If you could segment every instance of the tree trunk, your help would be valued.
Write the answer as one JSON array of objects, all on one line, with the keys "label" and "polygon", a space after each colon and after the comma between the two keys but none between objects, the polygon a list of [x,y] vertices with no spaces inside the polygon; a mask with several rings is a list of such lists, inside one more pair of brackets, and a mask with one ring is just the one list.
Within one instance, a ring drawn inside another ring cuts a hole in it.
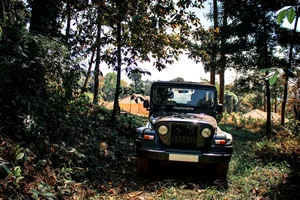
[{"label": "tree trunk", "polygon": [[[284,126],[285,124],[285,111],[287,99],[288,89],[288,79],[289,79],[287,71],[289,70],[287,68],[286,70],[285,77],[284,90],[284,94],[282,103],[281,118],[281,125]],[[289,52],[289,66],[287,67],[291,67],[293,62],[293,56],[294,40],[291,40],[291,42]],[[296,34],[299,12],[298,14],[298,9],[297,7],[296,14],[297,12],[293,32],[294,37]]]},{"label": "tree trunk", "polygon": [[66,41],[68,41],[70,36],[70,32],[71,16],[71,9],[70,0],[67,0],[66,11],[67,15],[67,19],[66,34]]},{"label": "tree trunk", "polygon": [[[271,94],[270,89],[269,80],[266,80],[266,88],[267,104],[267,115],[266,130],[266,135],[269,136],[271,135]],[[266,77],[268,74],[268,72],[266,72]]]},{"label": "tree trunk", "polygon": [[277,113],[277,92],[275,92],[274,101],[274,113]]},{"label": "tree trunk", "polygon": [[101,33],[101,23],[102,23],[101,19],[101,15],[100,8],[98,8],[97,18],[97,32],[96,45],[97,49],[96,54],[96,61],[94,73],[94,91],[93,102],[94,104],[98,104],[99,88],[99,81],[100,63],[100,57],[101,45],[100,41]]},{"label": "tree trunk", "polygon": [[224,96],[225,78],[226,58],[225,51],[226,39],[226,35],[225,31],[227,26],[227,10],[226,5],[227,7],[226,1],[224,1],[223,6],[223,30],[221,33],[221,63],[219,75],[220,86],[219,91],[219,103],[223,104],[224,100]]},{"label": "tree trunk", "polygon": [[[267,32],[266,19],[266,9],[264,3],[262,4],[263,12],[263,17],[262,21],[264,36],[264,42],[263,46],[264,50],[263,55],[264,53],[264,61],[263,66],[265,69],[269,67],[268,54],[268,46],[267,39],[268,37]],[[271,135],[271,96],[269,80],[267,80],[265,81],[266,85],[266,94],[267,100],[266,98],[267,108],[267,113],[266,130],[266,135],[269,136]],[[267,70],[266,74],[266,78],[269,73]]]},{"label": "tree trunk", "polygon": [[[92,54],[91,59],[89,65],[89,66],[86,77],[81,93],[84,94],[82,93],[86,92],[87,88],[86,90],[88,82],[90,74],[91,74],[91,70],[93,63],[95,52],[95,47],[92,51]],[[99,69],[99,71],[98,74],[100,71]]]},{"label": "tree trunk", "polygon": [[262,95],[262,100],[261,105],[262,105],[261,109],[265,112],[266,112],[266,99],[265,90],[264,93]]},{"label": "tree trunk", "polygon": [[284,87],[284,91],[282,103],[281,112],[281,126],[284,126],[285,122],[284,123],[285,115],[285,110],[287,98],[288,88],[288,76],[289,75],[285,74],[285,80]]},{"label": "tree trunk", "polygon": [[122,29],[122,25],[121,27],[122,19],[121,17],[122,7],[118,1],[119,5],[118,5],[118,12],[117,31],[117,70],[117,79],[115,95],[114,100],[114,104],[112,116],[112,122],[114,122],[117,114],[120,112],[119,101],[119,96],[121,77],[121,67],[122,61],[121,48],[122,36],[121,38]]},{"label": "tree trunk", "polygon": [[[215,40],[213,47],[214,45],[212,56],[212,62],[210,76],[210,83],[213,85],[215,85],[215,74],[217,62],[217,47],[216,42]],[[218,11],[217,0],[213,0],[213,9],[214,25],[214,29],[218,28]],[[214,39],[216,40],[217,34],[215,31],[214,36],[215,36]]]}]

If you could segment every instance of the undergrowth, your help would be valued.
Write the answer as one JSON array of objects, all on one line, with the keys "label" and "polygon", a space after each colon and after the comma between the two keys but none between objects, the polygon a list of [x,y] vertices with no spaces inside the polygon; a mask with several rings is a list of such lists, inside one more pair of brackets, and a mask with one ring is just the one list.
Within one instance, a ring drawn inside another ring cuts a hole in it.
[{"label": "undergrowth", "polygon": [[0,198],[7,199],[292,199],[300,197],[299,178],[300,172],[298,168],[300,155],[299,144],[299,136],[291,133],[284,129],[279,129],[272,138],[264,137],[264,123],[248,124],[244,128],[232,123],[223,121],[220,125],[221,129],[234,135],[234,150],[228,174],[227,182],[220,182],[209,177],[194,177],[194,172],[187,167],[172,168],[167,175],[150,179],[140,179],[136,173],[136,162],[134,134],[135,128],[144,124],[147,119],[131,115],[120,116],[115,125],[110,123],[110,111],[86,102],[75,102],[66,112],[70,117],[62,130],[65,130],[64,135],[55,140],[49,134],[44,137],[37,137],[34,142],[18,140],[12,140],[3,130],[0,134]]},{"label": "undergrowth", "polygon": [[11,139],[10,136],[14,134],[9,127],[2,126],[0,134],[0,199],[85,199],[100,196],[98,195],[109,190],[111,186],[116,187],[126,180],[127,173],[132,173],[135,166],[134,149],[134,135],[135,127],[140,126],[144,119],[133,116],[120,116],[117,120],[117,124],[111,124],[111,112],[102,107],[96,106],[81,98],[68,105],[64,111],[65,117],[57,117],[52,121],[63,120],[63,121],[56,131],[43,132],[36,134],[34,129],[27,130],[24,126],[24,132],[27,131],[26,135],[30,134],[30,138]]}]

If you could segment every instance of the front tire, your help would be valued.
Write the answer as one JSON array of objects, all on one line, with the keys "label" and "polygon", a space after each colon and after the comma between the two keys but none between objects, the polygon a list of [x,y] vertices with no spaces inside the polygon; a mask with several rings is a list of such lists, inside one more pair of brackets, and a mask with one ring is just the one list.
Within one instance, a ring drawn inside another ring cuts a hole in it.
[{"label": "front tire", "polygon": [[227,179],[227,175],[229,167],[229,163],[219,163],[217,166],[217,171],[216,169],[217,173],[217,178],[220,179],[226,180]]},{"label": "front tire", "polygon": [[154,173],[154,170],[157,166],[158,165],[156,160],[154,160],[146,158],[141,157],[137,157],[137,170],[138,176],[143,177],[148,177],[153,171]]},{"label": "front tire", "polygon": [[143,177],[147,175],[149,172],[149,159],[140,157],[137,157],[137,171],[138,175]]}]

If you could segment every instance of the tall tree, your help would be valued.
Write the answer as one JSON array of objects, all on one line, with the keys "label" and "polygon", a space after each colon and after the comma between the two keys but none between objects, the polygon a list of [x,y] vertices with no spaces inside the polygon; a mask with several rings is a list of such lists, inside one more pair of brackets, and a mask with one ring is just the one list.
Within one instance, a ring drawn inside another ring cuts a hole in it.
[{"label": "tall tree", "polygon": [[126,13],[127,8],[125,8],[125,6],[126,2],[120,0],[116,0],[115,3],[116,3],[117,15],[117,22],[116,20],[117,26],[116,30],[117,38],[116,36],[117,50],[117,67],[116,65],[117,77],[116,90],[115,94],[113,111],[112,116],[112,121],[114,121],[116,116],[120,111],[119,102],[119,95],[121,79],[122,58],[121,50],[122,44],[122,23],[124,19],[123,11],[124,12]]},{"label": "tall tree", "polygon": [[112,102],[114,99],[115,95],[115,91],[117,79],[117,77],[116,73],[112,72],[108,72],[103,78],[103,82],[100,88],[101,90],[102,97],[104,101],[107,101]]},{"label": "tall tree", "polygon": [[92,67],[94,62],[94,58],[96,49],[95,47],[92,52],[91,58],[90,59],[89,66],[87,70],[85,79],[82,89],[82,91],[80,92],[84,93],[86,91],[89,79],[91,72]]},{"label": "tall tree", "polygon": [[[228,15],[230,18],[230,22],[227,26],[229,29],[231,34],[229,39],[230,43],[227,47],[228,58],[227,63],[229,67],[232,67],[243,73],[246,73],[251,70],[257,71],[263,68],[267,68],[274,62],[274,56],[273,52],[277,44],[277,34],[274,33],[279,27],[275,22],[273,15],[278,2],[275,3],[270,1],[226,1],[228,10]],[[266,95],[267,120],[266,133],[268,136],[271,132],[271,96],[269,82],[266,82],[264,96]]]},{"label": "tall tree", "polygon": [[[291,40],[290,44],[288,60],[288,65],[285,69],[285,74],[284,91],[282,103],[281,114],[281,125],[284,126],[285,124],[285,115],[287,99],[288,91],[288,89],[289,73],[290,75],[289,71],[292,67],[293,63],[293,57],[294,57],[293,53],[295,44],[295,40],[292,40]],[[293,31],[293,38],[295,39],[296,33],[297,33],[297,29],[299,14],[299,9],[297,6],[296,11],[296,16]]]},{"label": "tall tree", "polygon": [[227,28],[227,8],[228,10],[226,1],[224,1],[223,6],[223,17],[222,15],[223,21],[221,31],[221,38],[220,59],[219,78],[220,87],[219,90],[219,101],[222,105],[224,101],[224,96],[225,78],[226,60],[226,48],[227,32],[226,34]]},{"label": "tall tree", "polygon": [[66,5],[66,10],[67,20],[66,25],[67,23],[66,28],[66,34],[65,32],[66,37],[66,41],[68,41],[70,36],[71,24],[71,0],[67,0]]},{"label": "tall tree", "polygon": [[129,74],[128,77],[132,82],[130,85],[132,89],[133,88],[134,89],[134,93],[141,93],[143,89],[142,89],[143,87],[142,74],[138,72],[133,72]]},{"label": "tall tree", "polygon": [[217,31],[215,31],[219,28],[218,23],[218,4],[217,0],[213,0],[213,13],[214,31],[214,38],[215,40],[213,44],[212,55],[211,69],[210,76],[210,83],[214,85],[215,85],[215,79],[217,63],[217,51],[218,53],[217,46]]},{"label": "tall tree", "polygon": [[98,7],[97,20],[97,29],[96,46],[96,61],[94,75],[94,91],[93,102],[94,104],[98,104],[98,99],[99,91],[98,93],[99,87],[99,83],[100,65],[100,61],[101,43],[101,39],[100,41],[101,36],[102,14],[101,9],[102,8]]},{"label": "tall tree", "polygon": [[[263,1],[262,6],[263,15],[262,18],[262,26],[263,32],[262,39],[263,37],[262,45],[263,43],[262,49],[263,53],[262,60],[263,60],[262,64],[265,69],[269,67],[269,62],[270,64],[269,57],[268,53],[269,55],[268,48],[269,50],[268,41],[268,36],[269,38],[267,31],[268,26],[266,20],[267,9],[265,4]],[[266,95],[267,101],[266,99],[267,105],[267,112],[266,131],[266,135],[269,136],[271,135],[271,96],[270,85],[268,80],[265,81],[266,85]],[[267,70],[266,73],[266,77],[267,77],[269,72]]]}]

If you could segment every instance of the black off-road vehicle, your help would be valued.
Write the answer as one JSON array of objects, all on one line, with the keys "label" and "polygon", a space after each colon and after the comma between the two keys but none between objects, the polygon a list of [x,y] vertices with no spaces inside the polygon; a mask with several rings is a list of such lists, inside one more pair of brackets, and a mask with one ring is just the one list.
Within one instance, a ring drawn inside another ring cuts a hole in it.
[{"label": "black off-road vehicle", "polygon": [[139,175],[147,175],[160,162],[190,162],[211,167],[215,167],[215,174],[220,178],[226,178],[227,173],[232,151],[232,135],[223,131],[217,126],[216,115],[222,112],[223,106],[217,102],[217,91],[215,86],[208,84],[189,82],[154,82],[151,87],[150,101],[145,99],[143,106],[149,110],[149,119],[147,125],[144,127],[137,128],[137,138],[136,142],[137,158],[137,170]]}]

